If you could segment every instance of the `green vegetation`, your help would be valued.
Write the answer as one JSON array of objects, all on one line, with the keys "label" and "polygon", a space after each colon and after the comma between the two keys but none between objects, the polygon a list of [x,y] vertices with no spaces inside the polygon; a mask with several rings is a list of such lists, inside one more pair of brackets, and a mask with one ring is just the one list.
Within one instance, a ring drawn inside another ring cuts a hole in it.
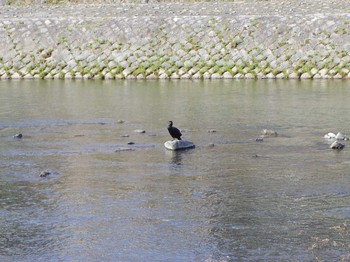
[{"label": "green vegetation", "polygon": [[334,33],[338,34],[343,35],[347,33],[347,30],[343,27],[337,27],[336,29],[335,27]]}]

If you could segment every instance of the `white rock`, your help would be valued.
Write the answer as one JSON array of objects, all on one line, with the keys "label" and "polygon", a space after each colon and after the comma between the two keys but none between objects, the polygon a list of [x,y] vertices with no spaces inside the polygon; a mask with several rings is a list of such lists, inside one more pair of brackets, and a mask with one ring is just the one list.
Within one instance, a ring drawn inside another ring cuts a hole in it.
[{"label": "white rock", "polygon": [[307,73],[303,73],[300,77],[302,79],[310,79],[311,77],[311,75],[310,74],[306,72]]},{"label": "white rock", "polygon": [[[48,74],[43,78],[46,79],[53,79],[53,75],[49,74]],[[76,78],[76,77],[75,76],[75,78]]]},{"label": "white rock", "polygon": [[2,75],[0,78],[1,79],[8,79],[11,78],[7,75]]},{"label": "white rock", "polygon": [[254,58],[258,61],[263,61],[264,58],[265,60],[265,57],[261,54],[258,55]]},{"label": "white rock", "polygon": [[195,74],[196,72],[197,74],[198,68],[194,67],[190,69],[189,69],[187,73],[191,75]]},{"label": "white rock", "polygon": [[168,74],[164,73],[163,73],[159,75],[159,79],[168,79],[169,78]]},{"label": "white rock", "polygon": [[64,77],[66,79],[72,79],[72,74],[70,73],[66,73]]},{"label": "white rock", "polygon": [[226,72],[223,74],[223,78],[226,79],[231,79],[232,77],[232,75],[228,72]]},{"label": "white rock", "polygon": [[209,72],[205,72],[203,75],[203,78],[206,79],[210,79],[211,76]]},{"label": "white rock", "polygon": [[319,74],[323,77],[327,75],[328,71],[328,69],[324,69],[326,68],[322,69],[319,71]]},{"label": "white rock", "polygon": [[12,74],[11,78],[14,79],[19,79],[22,77],[16,72],[13,74]]},{"label": "white rock", "polygon": [[291,79],[298,79],[299,77],[297,73],[293,72],[291,74],[290,73],[288,77]]},{"label": "white rock", "polygon": [[265,78],[272,79],[276,78],[274,74],[273,73],[269,73],[265,76],[267,77]]},{"label": "white rock", "polygon": [[126,77],[131,73],[129,69],[124,69],[122,73],[124,76],[125,77]]},{"label": "white rock", "polygon": [[284,77],[284,73],[280,73],[276,75],[276,79],[283,79]]},{"label": "white rock", "polygon": [[180,79],[180,77],[177,73],[173,73],[170,77],[172,79]]},{"label": "white rock", "polygon": [[238,73],[234,75],[233,78],[236,79],[240,79],[244,78],[244,75],[240,74],[242,73]]},{"label": "white rock", "polygon": [[342,68],[341,70],[344,75],[348,74],[350,71],[350,70],[346,68]]},{"label": "white rock", "polygon": [[141,129],[137,129],[139,130],[134,130],[135,133],[146,133],[146,131]]},{"label": "white rock", "polygon": [[148,79],[157,79],[158,78],[157,75],[156,75],[152,73],[152,74],[149,75],[145,78]]},{"label": "white rock", "polygon": [[345,146],[345,145],[337,141],[335,141],[331,144],[330,148],[332,149],[336,149],[340,150],[344,148]]},{"label": "white rock", "polygon": [[222,77],[222,75],[218,73],[215,73],[211,75],[211,78],[214,79],[221,79]]},{"label": "white rock", "polygon": [[245,78],[248,79],[253,79],[256,77],[251,73],[247,73],[246,75],[245,73]]},{"label": "white rock", "polygon": [[328,134],[324,135],[324,138],[329,139],[335,139],[336,135],[335,134],[330,132],[331,133],[326,133]]},{"label": "white rock", "polygon": [[265,130],[261,130],[263,131],[261,132],[263,136],[278,136],[278,134],[275,130],[263,129]]},{"label": "white rock", "polygon": [[263,79],[267,77],[262,73],[260,71],[258,74],[257,72],[257,78],[259,79]]},{"label": "white rock", "polygon": [[108,74],[105,74],[104,78],[107,79],[113,79],[114,78],[110,72],[106,73]]},{"label": "white rock", "polygon": [[188,73],[181,75],[181,77],[179,78],[184,79],[189,79],[191,77],[190,74],[186,74]]},{"label": "white rock", "polygon": [[180,68],[177,72],[178,75],[181,76],[187,72],[187,70],[183,68]]},{"label": "white rock", "polygon": [[194,66],[193,65],[192,61],[187,60],[184,62],[184,66],[189,68],[190,67]]},{"label": "white rock", "polygon": [[312,68],[311,71],[310,71],[312,75],[316,75],[318,73],[318,69],[316,68]]},{"label": "white rock", "polygon": [[339,131],[335,137],[337,140],[347,140],[347,137],[343,134],[340,132]]},{"label": "white rock", "polygon": [[342,75],[338,73],[336,75],[335,74],[333,78],[336,79],[342,79]]},{"label": "white rock", "polygon": [[164,144],[165,148],[169,149],[170,150],[176,150],[187,149],[195,147],[195,146],[192,142],[185,140],[174,140],[170,141],[166,141]]},{"label": "white rock", "polygon": [[201,78],[201,75],[199,73],[195,73],[192,77],[192,79],[197,79]]}]

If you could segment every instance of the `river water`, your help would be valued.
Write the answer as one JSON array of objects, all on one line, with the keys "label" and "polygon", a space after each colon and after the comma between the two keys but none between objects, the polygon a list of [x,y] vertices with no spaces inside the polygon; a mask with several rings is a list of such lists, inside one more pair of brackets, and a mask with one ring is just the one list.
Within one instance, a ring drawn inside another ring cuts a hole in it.
[{"label": "river water", "polygon": [[[216,81],[0,81],[0,261],[282,261],[348,261],[350,257],[350,141],[344,141],[345,147],[341,152],[329,149],[331,142],[322,137],[329,132],[350,134],[350,90],[348,81],[272,81],[268,80]],[[165,150],[163,143],[171,138],[166,129],[169,119],[183,132],[183,138],[195,143],[196,149],[176,152]],[[267,137],[261,142],[254,141],[264,128],[278,131],[278,137]],[[18,132],[24,136],[19,140],[12,137]],[[41,171],[49,171],[51,175],[40,177]],[[141,129],[146,133],[134,132]]]}]

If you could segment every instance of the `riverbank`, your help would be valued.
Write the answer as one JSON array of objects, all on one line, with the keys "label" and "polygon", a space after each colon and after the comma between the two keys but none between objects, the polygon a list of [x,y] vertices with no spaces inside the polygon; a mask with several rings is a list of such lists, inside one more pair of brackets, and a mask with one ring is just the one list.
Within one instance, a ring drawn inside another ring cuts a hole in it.
[{"label": "riverbank", "polygon": [[334,78],[345,79],[350,78],[350,6],[344,1],[292,1],[288,2],[272,1],[246,1],[237,2],[169,3],[152,3],[144,4],[116,3],[105,5],[84,4],[64,5],[1,6],[0,14],[0,79],[58,78],[115,79],[197,79],[236,78],[282,78],[289,79]]}]

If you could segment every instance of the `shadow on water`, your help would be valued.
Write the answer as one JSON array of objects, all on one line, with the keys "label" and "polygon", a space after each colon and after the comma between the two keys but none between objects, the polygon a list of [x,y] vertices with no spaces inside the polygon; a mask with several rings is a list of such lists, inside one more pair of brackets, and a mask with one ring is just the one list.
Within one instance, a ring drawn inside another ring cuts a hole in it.
[{"label": "shadow on water", "polygon": [[171,150],[165,149],[166,155],[169,160],[169,162],[175,166],[179,166],[183,164],[182,160],[187,157],[185,156],[189,154],[195,149],[190,148],[192,149],[173,150]]}]

